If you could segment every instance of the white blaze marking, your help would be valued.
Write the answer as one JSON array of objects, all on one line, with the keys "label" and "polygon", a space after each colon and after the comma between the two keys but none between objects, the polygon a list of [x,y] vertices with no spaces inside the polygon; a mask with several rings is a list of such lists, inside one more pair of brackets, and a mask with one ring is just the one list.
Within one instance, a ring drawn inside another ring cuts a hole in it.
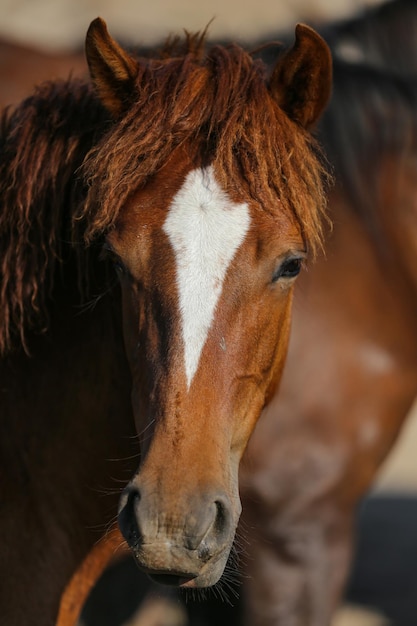
[{"label": "white blaze marking", "polygon": [[215,180],[214,170],[211,166],[205,169],[200,168],[192,171],[188,174],[183,185],[174,198],[163,228],[166,233],[175,252],[177,269],[177,280],[185,356],[185,369],[189,388],[199,363],[200,356],[212,322],[216,305],[220,295],[227,269],[249,228],[250,220],[248,205],[233,203]]}]

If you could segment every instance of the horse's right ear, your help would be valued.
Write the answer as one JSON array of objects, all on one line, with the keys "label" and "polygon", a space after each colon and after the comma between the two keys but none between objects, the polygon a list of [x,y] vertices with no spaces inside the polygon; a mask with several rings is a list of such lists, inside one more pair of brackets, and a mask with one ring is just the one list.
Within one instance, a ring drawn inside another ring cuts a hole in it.
[{"label": "horse's right ear", "polygon": [[113,117],[118,117],[123,111],[132,95],[134,80],[137,73],[137,62],[110,36],[105,21],[97,17],[90,25],[86,37],[85,50],[91,78],[99,98],[103,104]]}]

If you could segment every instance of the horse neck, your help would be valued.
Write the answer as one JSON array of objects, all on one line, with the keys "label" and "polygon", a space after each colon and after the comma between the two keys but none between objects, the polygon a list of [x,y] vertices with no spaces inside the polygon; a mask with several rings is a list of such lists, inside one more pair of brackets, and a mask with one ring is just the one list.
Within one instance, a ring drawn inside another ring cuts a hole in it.
[{"label": "horse neck", "polygon": [[[329,198],[330,216],[333,227],[327,236],[325,247],[327,252],[326,259],[347,259],[352,257],[352,263],[366,273],[372,267],[379,280],[384,280],[398,296],[415,312],[417,308],[417,271],[415,260],[417,253],[417,153],[411,152],[400,160],[396,153],[385,157],[380,161],[376,172],[369,172],[368,179],[374,178],[374,186],[370,181],[368,189],[364,182],[365,192],[364,203],[360,204],[347,194],[344,186],[336,185]],[[342,272],[345,266],[342,260]],[[364,179],[368,178],[365,171]]]},{"label": "horse neck", "polygon": [[387,261],[396,268],[396,273],[407,279],[413,292],[417,294],[417,267],[415,261],[417,257],[417,148],[401,156],[393,155],[383,160],[379,180],[379,213],[383,235],[387,245]]},{"label": "horse neck", "polygon": [[412,291],[416,293],[417,275],[413,262],[416,250],[417,216],[417,108],[417,82],[411,77],[402,77],[362,64],[352,64],[335,59],[335,78],[333,99],[323,118],[321,126],[321,137],[330,161],[334,166],[337,185],[331,202],[332,218],[335,222],[359,220],[359,229],[366,234],[373,252],[388,276],[407,282]]}]

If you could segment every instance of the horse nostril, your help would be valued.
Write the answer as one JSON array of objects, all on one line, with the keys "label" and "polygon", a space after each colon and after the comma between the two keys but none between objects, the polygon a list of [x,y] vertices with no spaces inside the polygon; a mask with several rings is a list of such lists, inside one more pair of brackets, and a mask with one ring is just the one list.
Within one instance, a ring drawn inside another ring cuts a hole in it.
[{"label": "horse nostril", "polygon": [[129,486],[123,493],[120,500],[118,519],[118,523],[121,531],[128,544],[133,547],[141,540],[141,534],[136,513],[141,497],[140,491],[135,487]]},{"label": "horse nostril", "polygon": [[203,561],[208,561],[215,553],[224,548],[224,545],[229,543],[233,524],[231,508],[227,497],[221,496],[214,501],[215,509],[214,517],[210,527],[204,537],[199,546],[198,551],[199,558]]},{"label": "horse nostril", "polygon": [[223,535],[225,532],[228,533],[229,527],[230,517],[230,513],[226,504],[223,500],[215,500],[216,510],[216,515],[213,527],[214,532],[219,536]]}]

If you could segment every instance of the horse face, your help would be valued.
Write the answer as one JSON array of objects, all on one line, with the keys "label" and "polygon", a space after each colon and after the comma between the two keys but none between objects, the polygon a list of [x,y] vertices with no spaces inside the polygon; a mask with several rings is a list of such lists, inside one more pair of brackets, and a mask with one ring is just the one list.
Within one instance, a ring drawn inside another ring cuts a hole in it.
[{"label": "horse face", "polygon": [[292,287],[304,255],[304,246],[298,224],[281,215],[279,221],[245,198],[233,198],[218,184],[215,167],[194,168],[184,152],[177,154],[146,188],[131,199],[107,241],[121,277],[126,348],[133,376],[133,404],[142,451],[141,467],[123,494],[120,510],[120,525],[141,566],[158,580],[186,586],[210,586],[221,576],[231,547],[240,512],[238,489],[238,464],[252,430],[270,391],[274,390],[282,369],[287,345]]},{"label": "horse face", "polygon": [[[319,216],[323,198],[319,164],[311,152],[304,129],[313,126],[330,96],[331,62],[327,46],[313,30],[298,24],[294,46],[278,60],[269,80],[239,48],[214,47],[203,59],[198,38],[189,38],[186,55],[166,61],[136,61],[111,38],[102,19],[92,22],[86,38],[87,59],[96,93],[116,123],[108,144],[105,137],[87,169],[90,206],[105,206],[91,230],[108,228],[108,243],[121,276],[126,349],[133,376],[133,404],[141,446],[141,466],[122,496],[119,517],[120,526],[141,567],[161,582],[192,587],[213,585],[223,573],[239,517],[238,464],[256,420],[280,376],[287,347],[292,286],[304,255],[304,241],[319,237]],[[127,151],[126,136],[128,129],[136,137]],[[113,166],[123,161],[118,178]],[[201,166],[203,155],[214,163]]]}]

